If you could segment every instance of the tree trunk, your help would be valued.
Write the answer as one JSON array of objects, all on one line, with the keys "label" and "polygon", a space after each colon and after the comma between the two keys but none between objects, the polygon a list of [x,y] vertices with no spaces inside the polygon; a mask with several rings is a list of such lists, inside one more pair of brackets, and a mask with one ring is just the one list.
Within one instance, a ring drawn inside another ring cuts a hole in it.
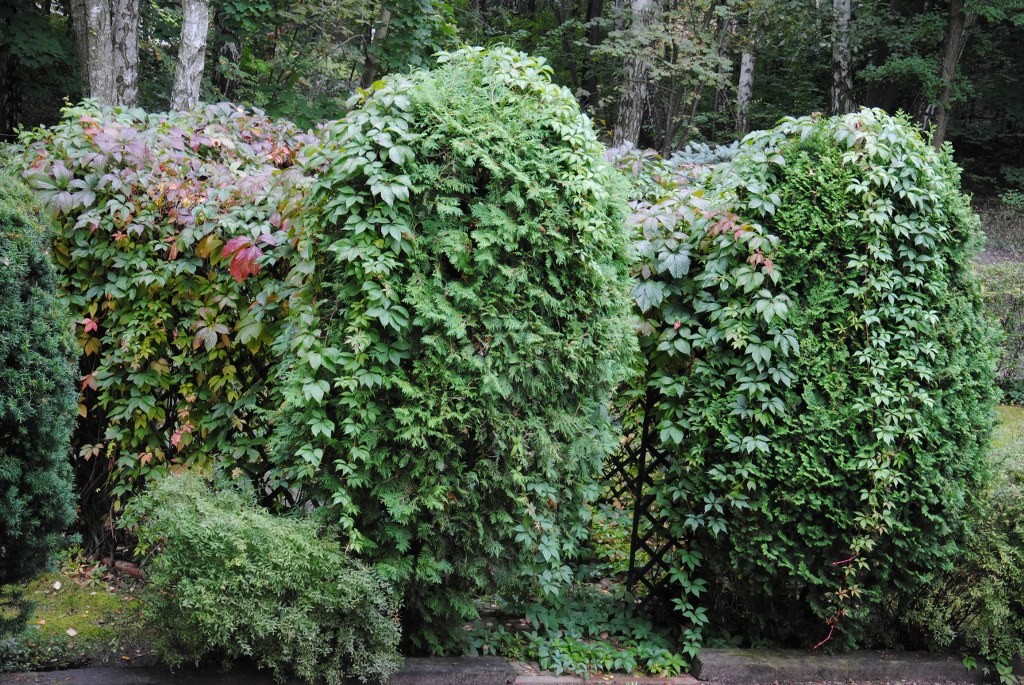
[{"label": "tree trunk", "polygon": [[376,78],[379,67],[379,63],[375,51],[386,39],[391,17],[390,11],[386,6],[382,6],[377,22],[377,26],[373,30],[369,45],[367,47],[361,84],[364,89],[373,84]]},{"label": "tree trunk", "polygon": [[588,51],[585,65],[586,75],[584,86],[586,93],[584,105],[590,112],[595,112],[599,102],[599,83],[594,54],[601,40],[599,21],[602,14],[603,0],[589,0],[587,16],[588,21],[587,34]]},{"label": "tree trunk", "polygon": [[977,19],[976,13],[965,11],[964,0],[951,0],[948,30],[943,48],[940,77],[941,89],[935,112],[935,130],[932,141],[937,150],[941,148],[946,136],[950,115],[949,113],[957,67],[965,48],[968,34]]},{"label": "tree trunk", "polygon": [[78,53],[83,96],[97,100],[102,106],[123,105],[136,106],[138,98],[138,67],[139,63],[138,40],[140,18],[139,11],[139,0],[70,0],[70,17]]},{"label": "tree trunk", "polygon": [[749,49],[741,52],[741,59],[737,95],[736,120],[736,133],[741,136],[749,132],[749,111],[752,98],[754,80],[755,62],[755,54]]},{"label": "tree trunk", "polygon": [[86,43],[88,82],[87,96],[95,99],[102,105],[108,106],[116,103],[116,84],[114,66],[111,18],[108,0],[85,0],[85,18],[88,35]]},{"label": "tree trunk", "polygon": [[172,110],[187,110],[195,108],[199,102],[209,21],[209,7],[208,0],[182,0],[183,20],[175,76],[170,105]]},{"label": "tree trunk", "polygon": [[638,142],[646,104],[652,57],[650,42],[646,35],[654,21],[657,10],[657,0],[631,0],[632,23],[630,29],[633,42],[632,50],[625,60],[625,82],[622,89],[612,144],[618,146],[627,143],[634,145]]},{"label": "tree trunk", "polygon": [[70,0],[70,13],[71,25],[75,38],[83,97],[88,97],[89,92],[88,67],[89,60],[88,47],[88,32],[86,6],[86,0]]},{"label": "tree trunk", "polygon": [[[8,47],[0,48],[0,137],[12,133],[20,122],[21,100],[21,82],[18,76],[20,66],[17,58]],[[6,17],[0,17],[0,26],[4,31],[5,35],[11,35],[12,17],[9,13]]]},{"label": "tree trunk", "polygon": [[713,119],[713,126],[710,138],[716,139],[718,121],[725,121],[731,111],[731,67],[728,55],[729,42],[736,27],[736,20],[730,17],[723,24],[719,35],[718,54],[719,62],[716,70],[718,75],[717,84],[714,99],[714,109],[717,116]]},{"label": "tree trunk", "polygon": [[830,94],[829,113],[835,115],[845,114],[854,110],[853,93],[852,61],[850,39],[850,25],[852,14],[852,0],[833,0],[832,63],[832,84]]},{"label": "tree trunk", "polygon": [[111,0],[113,62],[115,78],[116,103],[132,107],[138,104],[139,46],[138,41],[140,18],[139,0]]}]

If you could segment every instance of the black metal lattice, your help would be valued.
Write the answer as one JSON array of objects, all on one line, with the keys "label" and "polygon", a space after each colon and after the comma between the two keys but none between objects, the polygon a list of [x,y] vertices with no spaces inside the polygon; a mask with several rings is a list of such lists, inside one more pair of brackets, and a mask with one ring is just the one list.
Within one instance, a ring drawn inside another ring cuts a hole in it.
[{"label": "black metal lattice", "polygon": [[632,524],[627,585],[643,608],[654,613],[670,609],[672,595],[669,558],[678,544],[670,533],[667,518],[659,509],[654,492],[656,483],[661,480],[669,465],[666,455],[658,449],[657,435],[652,416],[656,392],[650,390],[638,410],[643,413],[637,417],[640,429],[624,436],[619,452],[608,461],[605,473],[605,503],[632,510]]}]

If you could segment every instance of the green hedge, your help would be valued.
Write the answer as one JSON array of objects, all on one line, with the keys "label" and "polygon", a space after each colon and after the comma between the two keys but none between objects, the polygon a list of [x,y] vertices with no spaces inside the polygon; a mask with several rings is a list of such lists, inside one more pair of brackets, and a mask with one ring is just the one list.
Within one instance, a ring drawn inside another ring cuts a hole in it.
[{"label": "green hedge", "polygon": [[75,418],[75,392],[70,321],[65,307],[56,294],[57,282],[46,252],[49,232],[27,189],[14,176],[7,159],[0,159],[0,548],[0,584],[27,577],[46,565],[75,516],[70,467],[70,434]]},{"label": "green hedge", "polygon": [[970,504],[985,485],[987,443],[995,397],[996,330],[988,322],[971,262],[981,238],[949,151],[935,152],[906,119],[866,109],[843,117],[786,119],[777,128],[749,135],[731,160],[703,178],[704,189],[668,184],[662,191],[648,188],[635,220],[641,233],[636,298],[645,318],[641,345],[651,361],[647,387],[656,393],[660,436],[675,459],[658,490],[674,533],[686,541],[674,559],[681,595],[679,602],[691,640],[712,624],[713,632],[790,645],[851,647],[884,640],[895,619],[887,613],[894,599],[922,587],[954,558]]},{"label": "green hedge", "polygon": [[442,55],[436,70],[383,80],[355,99],[351,113],[326,127],[321,146],[307,149],[305,165],[317,179],[304,218],[325,248],[317,271],[319,294],[305,309],[294,303],[291,316],[308,323],[296,328],[287,404],[277,424],[281,479],[334,506],[350,548],[377,562],[404,591],[403,624],[411,648],[443,651],[465,638],[461,625],[475,614],[474,597],[500,588],[536,586],[555,593],[571,576],[567,562],[578,552],[605,455],[618,447],[606,407],[636,348],[629,321],[625,204],[618,179],[602,158],[603,148],[569,92],[550,83],[550,69],[540,61],[508,50],[466,49]]}]

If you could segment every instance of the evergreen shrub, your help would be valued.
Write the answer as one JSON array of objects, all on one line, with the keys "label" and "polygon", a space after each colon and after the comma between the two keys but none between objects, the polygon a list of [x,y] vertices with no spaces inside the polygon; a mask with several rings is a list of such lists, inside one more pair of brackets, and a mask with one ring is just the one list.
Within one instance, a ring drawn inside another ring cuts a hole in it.
[{"label": "evergreen shrub", "polygon": [[397,652],[400,634],[395,593],[375,572],[344,555],[336,542],[321,538],[314,523],[307,519],[277,517],[256,506],[254,501],[237,490],[213,492],[200,477],[186,472],[165,477],[131,501],[121,523],[134,528],[139,540],[137,552],[148,556],[144,564],[148,579],[140,595],[142,630],[161,658],[172,666],[220,657],[226,664],[241,658],[251,658],[282,682],[289,676],[336,685],[348,678],[382,682],[402,664]]},{"label": "evergreen shrub", "polygon": [[325,128],[322,145],[305,151],[305,164],[316,180],[304,219],[323,247],[315,298],[292,304],[296,322],[286,404],[276,427],[280,481],[299,485],[312,498],[332,504],[350,548],[376,561],[404,592],[403,625],[411,649],[444,650],[463,638],[462,623],[475,615],[474,595],[534,583],[553,593],[570,578],[567,561],[578,552],[604,457],[618,445],[606,408],[611,393],[631,365],[636,343],[629,324],[626,211],[620,180],[601,158],[603,149],[569,91],[550,83],[550,69],[541,61],[507,50],[468,49],[442,54],[436,70],[385,79],[357,96],[349,114]]},{"label": "evergreen shrub", "polygon": [[256,480],[262,476],[268,430],[264,410],[274,406],[271,341],[278,335],[290,295],[306,278],[299,253],[306,249],[286,213],[303,197],[301,175],[293,165],[294,155],[310,138],[291,125],[224,103],[185,112],[152,114],[137,110],[100,108],[89,101],[66,109],[59,124],[22,135],[24,176],[57,218],[54,252],[61,289],[71,309],[81,356],[80,418],[75,438],[77,472],[84,516],[95,534],[112,505],[96,491],[110,493],[115,509],[152,475],[166,472],[173,464],[219,469]]},{"label": "evergreen shrub", "polygon": [[0,584],[24,578],[46,566],[75,515],[70,464],[70,434],[75,418],[73,348],[68,313],[56,293],[57,281],[45,251],[49,231],[25,186],[15,177],[8,160],[0,160]]},{"label": "evergreen shrub", "polygon": [[985,452],[992,419],[997,332],[986,318],[978,284],[969,260],[979,245],[979,232],[948,149],[936,153],[907,120],[870,109],[842,117],[786,119],[775,129],[748,135],[730,163],[718,167],[699,187],[665,174],[659,188],[644,184],[634,219],[641,234],[636,301],[644,313],[640,342],[650,361],[646,387],[656,408],[659,437],[674,461],[657,488],[675,534],[685,541],[672,562],[682,591],[677,603],[688,623],[683,635],[695,644],[713,621],[715,632],[775,643],[848,647],[873,641],[875,629],[897,623],[887,608],[927,582],[953,559],[967,510],[986,482]]}]

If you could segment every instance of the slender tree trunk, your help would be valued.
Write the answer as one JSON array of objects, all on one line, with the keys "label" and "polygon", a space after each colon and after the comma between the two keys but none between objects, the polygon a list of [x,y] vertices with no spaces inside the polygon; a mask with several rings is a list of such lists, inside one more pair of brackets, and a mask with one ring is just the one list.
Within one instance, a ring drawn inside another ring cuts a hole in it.
[{"label": "slender tree trunk", "polygon": [[83,96],[88,97],[90,90],[88,77],[89,73],[88,65],[89,61],[88,44],[88,31],[86,7],[86,0],[70,0],[70,11],[71,25],[75,39]]},{"label": "slender tree trunk", "polygon": [[852,61],[850,39],[850,24],[852,16],[852,0],[833,0],[832,63],[832,82],[830,96],[829,112],[834,115],[850,113],[854,108],[853,98],[852,94],[853,90]]},{"label": "slender tree trunk", "polygon": [[140,17],[139,0],[111,0],[113,62],[115,77],[116,103],[132,107],[138,104],[139,46],[138,41]]},{"label": "slender tree trunk", "polygon": [[587,14],[588,22],[587,35],[588,51],[585,65],[586,75],[584,86],[587,93],[584,103],[585,107],[592,112],[596,110],[599,100],[599,83],[594,54],[601,38],[598,22],[602,14],[603,0],[589,0],[587,6],[588,10]]},{"label": "slender tree trunk", "polygon": [[[0,49],[0,134],[12,133],[20,121],[21,103],[21,81],[18,76],[20,64],[17,58],[8,48]],[[8,15],[0,20],[0,26],[8,36],[11,32],[12,16]]]},{"label": "slender tree trunk", "polygon": [[749,132],[749,111],[752,100],[756,57],[749,47],[741,53],[739,79],[737,89],[736,124],[736,133],[742,136]]},{"label": "slender tree trunk", "polygon": [[377,27],[373,30],[371,39],[367,49],[361,81],[361,86],[366,89],[376,81],[379,64],[375,50],[386,40],[391,16],[390,10],[386,6],[382,6],[376,23]]},{"label": "slender tree trunk", "polygon": [[170,105],[172,110],[188,110],[196,107],[199,102],[209,21],[209,7],[208,0],[182,0],[183,19],[176,70]]},{"label": "slender tree trunk", "polygon": [[116,103],[116,83],[114,67],[111,18],[108,0],[85,0],[85,15],[87,31],[87,47],[88,97],[94,98],[102,105],[112,105]]},{"label": "slender tree trunk", "polygon": [[613,147],[628,143],[634,145],[638,142],[647,101],[648,83],[650,76],[652,59],[650,41],[646,35],[654,22],[657,11],[657,0],[631,0],[632,23],[630,29],[633,36],[633,48],[625,61],[625,80],[620,98],[618,114],[613,134]]},{"label": "slender tree trunk", "polygon": [[[735,29],[736,22],[733,18],[729,18],[724,23],[720,31],[717,53],[719,62],[716,68],[717,80],[714,102],[715,113],[724,119],[731,108],[730,95],[731,68],[727,50],[729,44],[729,40]],[[715,133],[713,129],[711,138],[714,139]],[[715,117],[716,125],[719,117]]]},{"label": "slender tree trunk", "polygon": [[957,67],[966,45],[968,34],[978,16],[974,13],[965,11],[964,0],[951,0],[949,23],[942,56],[940,79],[942,86],[935,111],[935,130],[932,141],[937,150],[941,148],[946,136],[950,115],[950,106]]}]

